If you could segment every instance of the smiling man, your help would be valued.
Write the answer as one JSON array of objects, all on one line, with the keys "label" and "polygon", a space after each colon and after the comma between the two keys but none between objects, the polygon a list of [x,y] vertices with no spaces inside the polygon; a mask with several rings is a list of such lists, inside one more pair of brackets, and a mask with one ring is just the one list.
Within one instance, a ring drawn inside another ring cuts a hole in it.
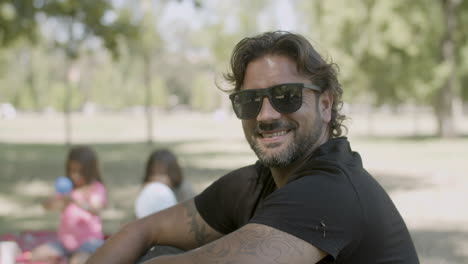
[{"label": "smiling man", "polygon": [[234,49],[231,59],[232,72],[224,76],[234,87],[229,96],[236,114],[241,120],[246,139],[259,160],[256,164],[240,168],[222,177],[193,199],[129,224],[105,243],[87,263],[132,263],[153,245],[167,245],[183,249],[183,253],[161,256],[157,256],[161,251],[159,246],[148,255],[156,256],[143,263],[373,263],[419,263],[410,235],[402,218],[386,192],[363,167],[359,154],[352,151],[348,139],[342,136],[344,115],[340,114],[342,90],[337,78],[334,64],[326,62],[304,37],[293,33],[276,31],[241,40]]}]

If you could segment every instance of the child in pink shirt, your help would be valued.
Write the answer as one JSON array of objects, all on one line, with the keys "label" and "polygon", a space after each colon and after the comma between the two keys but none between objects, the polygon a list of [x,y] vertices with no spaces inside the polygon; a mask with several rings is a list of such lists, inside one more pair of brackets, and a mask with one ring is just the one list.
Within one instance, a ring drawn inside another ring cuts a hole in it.
[{"label": "child in pink shirt", "polygon": [[73,182],[73,190],[68,194],[55,194],[43,203],[44,207],[49,210],[61,210],[60,222],[58,229],[58,240],[44,244],[32,250],[30,259],[34,261],[54,261],[61,258],[69,258],[71,263],[84,263],[89,256],[103,243],[104,236],[102,232],[102,224],[100,216],[100,211],[106,206],[106,190],[101,180],[98,163],[97,155],[91,148],[84,146],[72,148],[69,153],[66,164],[67,177]]}]

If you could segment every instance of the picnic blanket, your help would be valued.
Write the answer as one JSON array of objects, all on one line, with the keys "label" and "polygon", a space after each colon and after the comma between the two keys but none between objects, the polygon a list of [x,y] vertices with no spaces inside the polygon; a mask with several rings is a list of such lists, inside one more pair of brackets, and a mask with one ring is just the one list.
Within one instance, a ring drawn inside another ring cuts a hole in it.
[{"label": "picnic blanket", "polygon": [[29,251],[37,246],[46,242],[53,241],[57,239],[56,231],[44,230],[27,230],[25,231],[9,233],[0,235],[0,241],[15,241],[21,249],[23,251]]},{"label": "picnic blanket", "polygon": [[[26,231],[8,233],[0,235],[0,241],[15,241],[23,253],[27,252],[41,244],[51,241],[53,241],[57,239],[56,231],[44,230],[24,230]],[[17,260],[16,264],[17,263],[26,264],[45,264],[45,262],[35,262],[29,261]],[[60,264],[65,264],[68,262],[65,259],[60,262]]]}]

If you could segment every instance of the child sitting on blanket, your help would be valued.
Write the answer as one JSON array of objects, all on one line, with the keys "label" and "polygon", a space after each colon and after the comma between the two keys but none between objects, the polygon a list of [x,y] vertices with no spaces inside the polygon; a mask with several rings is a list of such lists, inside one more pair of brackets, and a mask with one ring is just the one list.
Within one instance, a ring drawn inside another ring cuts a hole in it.
[{"label": "child sitting on blanket", "polygon": [[94,150],[86,146],[73,147],[69,152],[66,163],[66,176],[70,179],[73,184],[73,188],[70,193],[66,194],[55,193],[43,203],[44,208],[48,210],[57,210],[61,212],[59,225],[57,233],[58,240],[50,242],[40,245],[32,250],[28,255],[23,255],[23,257],[31,261],[41,261],[54,262],[60,259],[69,258],[71,264],[84,263],[89,256],[103,243],[104,238],[100,213],[106,205],[106,190],[101,179],[97,156]]}]

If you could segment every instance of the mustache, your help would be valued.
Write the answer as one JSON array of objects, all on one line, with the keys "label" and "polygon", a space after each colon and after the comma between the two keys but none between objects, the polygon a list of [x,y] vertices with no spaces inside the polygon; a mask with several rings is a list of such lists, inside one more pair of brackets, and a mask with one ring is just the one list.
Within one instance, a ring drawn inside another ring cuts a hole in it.
[{"label": "mustache", "polygon": [[258,122],[256,125],[255,132],[257,133],[266,132],[264,131],[280,130],[284,129],[285,130],[294,129],[297,127],[296,125],[289,122],[281,121],[274,121],[272,122]]}]

